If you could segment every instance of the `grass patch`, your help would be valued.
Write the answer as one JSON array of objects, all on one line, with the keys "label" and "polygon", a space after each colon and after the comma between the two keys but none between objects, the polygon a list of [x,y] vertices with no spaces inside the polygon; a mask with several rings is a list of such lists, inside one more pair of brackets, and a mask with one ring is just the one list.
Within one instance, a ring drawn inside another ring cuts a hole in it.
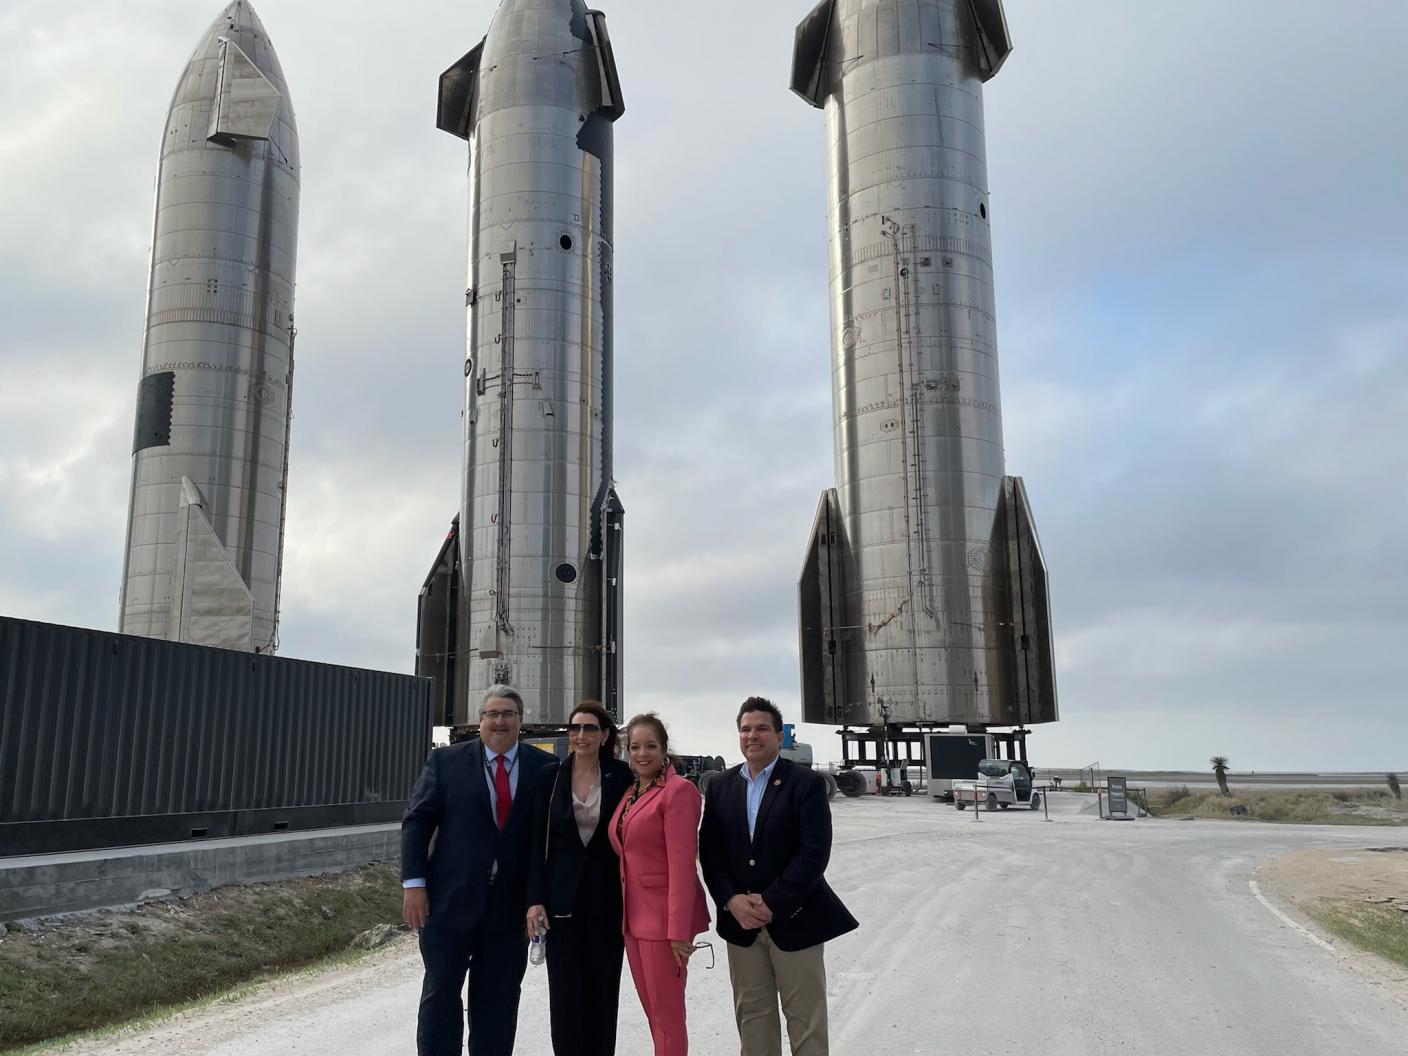
[{"label": "grass patch", "polygon": [[1408,968],[1408,913],[1391,904],[1376,904],[1347,900],[1326,900],[1313,905],[1308,911],[1314,920],[1333,934],[1361,948]]},{"label": "grass patch", "polygon": [[401,893],[395,865],[381,864],[336,875],[220,889],[179,901],[148,904],[129,911],[102,913],[66,920],[39,931],[6,934],[0,942],[0,1050],[8,1050],[99,1027],[104,1027],[217,996],[239,985],[344,953],[355,937],[379,924],[395,924],[400,917]]},{"label": "grass patch", "polygon": [[1395,799],[1388,791],[1371,789],[1331,790],[1307,789],[1302,790],[1233,792],[1232,796],[1223,796],[1216,790],[1191,791],[1184,785],[1154,791],[1150,796],[1151,813],[1156,815],[1228,820],[1244,820],[1303,824],[1408,825],[1408,804]]},{"label": "grass patch", "polygon": [[271,970],[242,981],[234,987],[180,1003],[161,1006],[129,1019],[48,1039],[16,1048],[0,1046],[5,1056],[42,1056],[67,1046],[93,1042],[129,1029],[138,1030],[156,1026],[172,1018],[208,1007],[238,1003],[258,993],[262,986],[281,980],[289,980],[320,973],[342,966],[354,964],[373,955],[374,949],[356,949],[338,952],[308,964],[282,970]]}]

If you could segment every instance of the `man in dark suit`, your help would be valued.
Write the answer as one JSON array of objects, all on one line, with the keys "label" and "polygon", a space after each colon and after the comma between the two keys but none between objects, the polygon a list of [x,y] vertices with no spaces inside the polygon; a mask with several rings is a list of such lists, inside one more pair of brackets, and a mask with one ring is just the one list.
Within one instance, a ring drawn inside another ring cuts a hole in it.
[{"label": "man in dark suit", "polygon": [[783,723],[781,711],[764,697],[750,697],[739,709],[737,724],[744,763],[721,774],[707,788],[700,834],[700,857],[705,881],[718,907],[717,932],[726,941],[742,1056],[781,1056],[780,1000],[793,1056],[827,1056],[829,1048],[823,943],[859,926],[823,878],[831,850],[832,828],[825,783],[820,774],[780,757]]},{"label": "man in dark suit", "polygon": [[463,1049],[464,1011],[460,995],[469,974],[469,1051],[475,1056],[512,1056],[521,984],[527,961],[527,942],[523,927],[533,791],[539,774],[556,757],[518,741],[523,715],[523,697],[509,686],[496,685],[487,692],[480,713],[480,738],[433,751],[413,790],[402,828],[403,915],[408,925],[418,931],[425,973],[418,1020],[417,1044],[419,1056],[459,1056]]}]

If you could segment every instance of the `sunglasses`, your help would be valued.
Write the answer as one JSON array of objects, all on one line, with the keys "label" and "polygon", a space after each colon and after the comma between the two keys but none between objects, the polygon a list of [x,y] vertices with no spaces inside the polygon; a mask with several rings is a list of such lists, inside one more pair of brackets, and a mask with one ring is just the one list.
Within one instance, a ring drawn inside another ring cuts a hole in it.
[{"label": "sunglasses", "polygon": [[601,725],[594,723],[571,723],[566,726],[569,735],[582,734],[594,734],[601,732]]}]

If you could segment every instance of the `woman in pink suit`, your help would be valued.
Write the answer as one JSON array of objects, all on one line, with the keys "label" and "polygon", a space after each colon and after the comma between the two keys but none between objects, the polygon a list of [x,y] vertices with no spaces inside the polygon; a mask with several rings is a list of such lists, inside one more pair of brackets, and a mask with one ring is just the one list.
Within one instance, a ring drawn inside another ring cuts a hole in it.
[{"label": "woman in pink suit", "polygon": [[634,717],[627,726],[628,760],[637,780],[611,818],[610,840],[619,857],[624,909],[623,930],[628,964],[652,1033],[655,1056],[686,1056],[688,1049],[684,996],[688,964],[695,936],[709,928],[710,921],[705,894],[696,870],[698,831],[703,799],[695,786],[677,774],[669,763],[668,734],[658,716],[647,714]]}]

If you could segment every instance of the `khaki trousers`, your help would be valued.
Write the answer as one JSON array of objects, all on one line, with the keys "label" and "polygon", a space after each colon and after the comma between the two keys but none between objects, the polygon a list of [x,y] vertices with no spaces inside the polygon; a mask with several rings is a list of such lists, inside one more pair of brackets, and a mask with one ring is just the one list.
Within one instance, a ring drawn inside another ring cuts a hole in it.
[{"label": "khaki trousers", "polygon": [[782,1056],[779,1004],[786,1019],[792,1056],[829,1056],[827,998],[823,943],[797,952],[785,952],[776,947],[765,928],[750,948],[726,943],[742,1056]]}]

